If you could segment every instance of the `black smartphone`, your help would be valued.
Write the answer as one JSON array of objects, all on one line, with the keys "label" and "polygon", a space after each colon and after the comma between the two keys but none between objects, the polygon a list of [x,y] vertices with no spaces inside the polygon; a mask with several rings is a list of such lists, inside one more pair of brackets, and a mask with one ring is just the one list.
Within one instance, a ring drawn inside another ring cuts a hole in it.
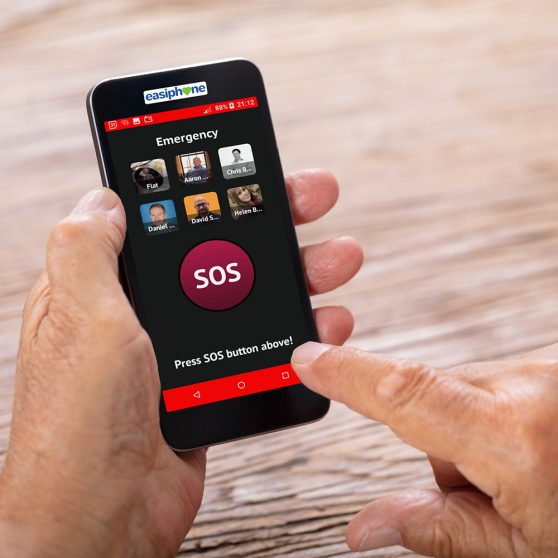
[{"label": "black smartphone", "polygon": [[139,319],[153,341],[162,388],[160,408],[161,429],[168,444],[179,452],[316,421],[327,413],[329,401],[305,388],[289,365],[293,348],[317,336],[263,82],[259,69],[249,61],[236,59],[108,79],[94,86],[87,97],[88,112],[103,182],[121,197],[127,215],[127,233],[121,260],[125,286]]}]

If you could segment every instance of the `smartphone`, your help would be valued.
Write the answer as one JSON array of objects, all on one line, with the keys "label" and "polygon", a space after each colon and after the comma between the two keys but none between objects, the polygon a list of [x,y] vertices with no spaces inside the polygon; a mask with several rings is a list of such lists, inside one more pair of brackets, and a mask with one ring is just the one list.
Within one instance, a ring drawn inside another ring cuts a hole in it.
[{"label": "smartphone", "polygon": [[262,76],[256,65],[246,60],[236,59],[102,80],[90,90],[87,101],[89,118],[104,186],[111,188],[121,197],[127,216],[127,232],[121,259],[125,287],[141,323],[153,342],[161,384],[160,420],[163,437],[174,450],[184,451],[316,421],[327,413],[329,401],[304,387],[289,364],[293,348],[317,337]]}]

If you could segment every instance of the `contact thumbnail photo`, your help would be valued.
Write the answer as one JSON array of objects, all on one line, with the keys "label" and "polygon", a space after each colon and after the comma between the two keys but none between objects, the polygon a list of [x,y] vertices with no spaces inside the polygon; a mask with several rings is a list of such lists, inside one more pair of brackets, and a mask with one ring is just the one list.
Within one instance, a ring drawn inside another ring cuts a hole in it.
[{"label": "contact thumbnail photo", "polygon": [[184,197],[185,210],[187,215],[188,223],[194,225],[200,225],[218,222],[221,220],[221,211],[217,194],[216,192],[207,192],[205,193]]},{"label": "contact thumbnail photo", "polygon": [[178,222],[175,207],[173,201],[169,199],[156,202],[143,204],[139,207],[144,230],[147,235],[151,235],[167,233],[178,231]]},{"label": "contact thumbnail photo", "polygon": [[205,150],[191,153],[179,155],[176,156],[176,164],[179,180],[185,184],[192,185],[205,183],[212,178],[211,164],[208,153]]},{"label": "contact thumbnail photo", "polygon": [[170,187],[165,163],[164,159],[159,158],[151,160],[135,162],[130,165],[132,177],[135,184],[137,193],[141,195],[168,190]]},{"label": "contact thumbnail photo", "polygon": [[263,198],[260,186],[256,183],[251,185],[243,186],[227,189],[227,195],[232,216],[236,220],[260,214],[264,212]]},{"label": "contact thumbnail photo", "polygon": [[241,144],[220,148],[218,152],[224,179],[230,179],[252,175],[256,173],[256,168],[251,146],[250,144]]}]

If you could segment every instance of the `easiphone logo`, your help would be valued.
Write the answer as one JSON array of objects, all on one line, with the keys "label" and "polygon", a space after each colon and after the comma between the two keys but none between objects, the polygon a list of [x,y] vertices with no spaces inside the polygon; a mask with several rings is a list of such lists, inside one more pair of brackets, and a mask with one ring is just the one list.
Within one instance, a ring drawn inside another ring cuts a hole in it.
[{"label": "easiphone logo", "polygon": [[159,89],[147,90],[143,92],[144,100],[145,104],[150,104],[176,100],[205,95],[208,93],[207,85],[205,81],[200,82],[171,86]]}]

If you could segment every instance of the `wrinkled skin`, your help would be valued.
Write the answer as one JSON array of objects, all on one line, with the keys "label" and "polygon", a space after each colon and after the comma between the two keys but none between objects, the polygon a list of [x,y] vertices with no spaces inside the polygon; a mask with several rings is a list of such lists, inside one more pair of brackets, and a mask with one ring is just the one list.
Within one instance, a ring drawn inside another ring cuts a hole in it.
[{"label": "wrinkled skin", "polygon": [[416,362],[395,359],[354,349],[308,343],[296,349],[293,356],[293,365],[303,382],[313,390],[347,405],[362,415],[386,424],[405,441],[428,454],[440,491],[408,490],[382,498],[370,504],[353,519],[347,530],[347,541],[352,550],[366,550],[400,544],[422,555],[450,558],[551,558],[558,556],[558,344],[508,360],[467,364],[445,371]]},{"label": "wrinkled skin", "polygon": [[[150,339],[140,325],[119,283],[117,260],[125,234],[125,215],[118,197],[108,189],[97,189],[85,196],[70,215],[54,228],[48,241],[46,270],[33,288],[25,306],[17,366],[15,396],[10,444],[0,482],[0,538],[5,556],[47,557],[174,556],[191,525],[201,503],[206,461],[205,449],[177,455],[165,444],[160,433],[158,412],[160,388],[156,361]],[[362,251],[357,242],[346,237],[303,249],[303,260],[311,293],[318,293],[333,289],[350,279],[362,263]],[[338,195],[337,181],[329,174],[319,171],[301,171],[286,178],[295,220],[300,224],[317,219],[333,207]],[[320,338],[334,344],[345,342],[352,329],[352,315],[341,307],[326,307],[315,311]]]}]

